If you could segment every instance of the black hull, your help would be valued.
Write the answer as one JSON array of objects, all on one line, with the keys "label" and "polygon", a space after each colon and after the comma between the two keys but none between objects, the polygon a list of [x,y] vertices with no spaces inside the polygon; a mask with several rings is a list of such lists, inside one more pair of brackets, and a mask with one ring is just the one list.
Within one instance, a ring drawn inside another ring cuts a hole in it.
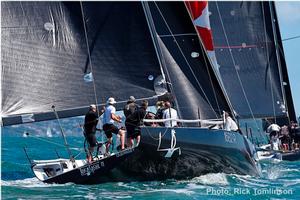
[{"label": "black hull", "polygon": [[96,184],[100,183],[109,182],[113,180],[113,176],[111,175],[110,171],[116,167],[127,158],[134,153],[134,149],[128,149],[123,151],[109,157],[102,159],[98,161],[94,161],[93,163],[84,165],[85,166],[80,167],[59,175],[53,177],[43,181],[43,182],[48,183],[53,183],[62,184],[66,183],[71,182],[78,184]]},{"label": "black hull", "polygon": [[300,160],[300,150],[294,152],[290,152],[282,153],[282,160],[291,161],[295,161]]},{"label": "black hull", "polygon": [[179,155],[179,151],[175,151],[171,158],[164,158],[166,152],[157,151],[159,133],[161,132],[163,136],[161,142],[161,148],[170,148],[171,136],[171,129],[161,128],[146,127],[142,129],[142,137],[140,145],[134,156],[127,160],[122,167],[127,172],[134,174],[145,180],[174,178],[179,179],[184,179],[198,176],[209,173],[217,173],[221,172],[231,174],[231,173],[256,176],[261,176],[258,164],[253,158],[255,151],[252,144],[248,140],[238,133],[221,130],[212,130],[201,128],[174,128],[177,141],[176,147],[180,147],[181,151],[181,155]]}]

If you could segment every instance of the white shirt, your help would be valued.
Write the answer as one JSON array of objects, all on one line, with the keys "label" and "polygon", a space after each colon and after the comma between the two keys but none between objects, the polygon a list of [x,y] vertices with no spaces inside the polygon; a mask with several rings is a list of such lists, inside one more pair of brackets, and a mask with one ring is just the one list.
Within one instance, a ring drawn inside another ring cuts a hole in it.
[{"label": "white shirt", "polygon": [[272,124],[267,128],[267,132],[270,133],[274,131],[279,132],[280,131],[280,127],[276,124]]},{"label": "white shirt", "polygon": [[225,121],[225,125],[224,129],[227,131],[237,131],[238,129],[238,127],[236,123],[232,118],[228,116]]},{"label": "white shirt", "polygon": [[105,124],[113,124],[114,122],[114,121],[111,117],[112,114],[115,114],[116,110],[114,106],[112,105],[110,105],[106,107],[105,110],[104,114],[103,115],[103,120],[102,118],[103,122],[103,126]]},{"label": "white shirt", "polygon": [[[177,111],[175,109],[171,108],[168,108],[164,110],[163,113],[163,119],[167,119],[171,118],[178,119]],[[166,128],[167,127],[173,127],[177,125],[177,121],[173,120],[169,121],[165,121],[164,123]],[[170,114],[171,112],[171,116]]]},{"label": "white shirt", "polygon": [[271,140],[271,146],[272,150],[279,150],[280,142],[280,140],[276,137],[272,137]]}]

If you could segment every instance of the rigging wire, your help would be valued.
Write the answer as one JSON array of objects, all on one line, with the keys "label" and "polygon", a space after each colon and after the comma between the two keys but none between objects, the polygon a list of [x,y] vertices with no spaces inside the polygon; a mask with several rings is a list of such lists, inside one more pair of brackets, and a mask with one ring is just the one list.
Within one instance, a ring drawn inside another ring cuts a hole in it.
[{"label": "rigging wire", "polygon": [[93,85],[94,94],[95,98],[95,101],[97,109],[97,113],[99,117],[100,112],[99,114],[99,108],[97,99],[96,86],[94,77],[92,61],[91,56],[89,44],[88,39],[87,33],[85,20],[83,8],[82,1],[80,1],[81,12],[82,16],[83,24],[84,29],[85,37],[87,48],[88,55],[90,67],[91,68],[91,72],[93,76],[93,81],[92,79]]},{"label": "rigging wire", "polygon": [[274,97],[274,93],[272,85],[273,81],[271,71],[269,59],[269,53],[267,41],[267,33],[265,20],[264,5],[265,4],[261,3],[261,6],[263,17],[264,32],[265,40],[266,54],[267,66],[269,70],[270,87],[271,91],[272,104],[273,110],[273,116],[276,124],[276,115],[275,106]]},{"label": "rigging wire", "polygon": [[[235,71],[240,85],[248,107],[250,111],[252,117],[255,123],[258,130],[260,130],[257,121],[255,119],[254,114],[249,101],[246,94],[243,84],[240,77],[239,73],[236,68],[236,63],[234,57],[232,53],[233,52],[229,50],[229,53],[234,66]],[[216,2],[216,6],[217,8],[218,14],[224,34],[226,40],[227,46],[231,46],[229,44],[229,41],[225,28],[221,15],[218,4],[218,2]]]},{"label": "rigging wire", "polygon": [[300,38],[300,35],[292,37],[291,37],[280,40],[283,41],[287,41],[291,40],[298,39]]},{"label": "rigging wire", "polygon": [[209,105],[210,106],[212,110],[215,114],[217,117],[217,115],[214,110],[214,109],[209,100],[202,87],[197,78],[197,77],[191,67],[190,64],[184,54],[180,46],[169,25],[168,24],[168,23],[164,17],[161,11],[156,2],[154,2],[155,6],[156,6],[158,11],[159,11],[160,15],[162,18],[167,28],[170,33],[171,37],[173,37],[173,39],[177,46],[185,61],[190,69],[190,70],[196,81],[202,92],[203,93],[206,100]]},{"label": "rigging wire", "polygon": [[[56,146],[65,148],[65,145],[59,143],[53,142],[47,139],[43,139],[40,137],[36,137],[29,135],[27,137],[33,138],[37,140],[38,140],[51,144],[56,145]],[[74,146],[70,146],[69,144],[69,147],[76,151],[82,152],[85,151],[81,148],[78,148]]]},{"label": "rigging wire", "polygon": [[[55,142],[53,142],[49,140],[40,138],[41,137],[33,137],[29,135],[26,137],[34,138],[34,139],[42,141],[47,143],[56,145],[57,146],[66,148],[64,147],[66,146]],[[81,148],[78,148],[73,146],[67,145],[73,149],[71,150],[73,150],[80,152],[76,155],[72,157],[75,159],[76,158],[83,153],[85,153],[85,150]]]}]

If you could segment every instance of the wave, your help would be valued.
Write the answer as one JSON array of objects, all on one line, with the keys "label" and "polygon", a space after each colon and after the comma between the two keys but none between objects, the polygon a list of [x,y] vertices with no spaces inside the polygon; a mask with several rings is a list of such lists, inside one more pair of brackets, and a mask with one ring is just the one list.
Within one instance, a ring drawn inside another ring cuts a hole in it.
[{"label": "wave", "polygon": [[274,180],[279,178],[283,176],[283,174],[284,174],[282,170],[284,169],[279,165],[269,165],[266,170],[266,174],[265,172],[264,177],[270,180]]},{"label": "wave", "polygon": [[285,169],[281,169],[282,172],[300,172],[300,169],[292,169],[289,168]]},{"label": "wave", "polygon": [[234,180],[235,180],[236,184],[243,187],[250,187],[248,188],[255,187],[265,187],[269,186],[270,181],[268,180],[262,179],[257,177],[245,176],[239,175],[235,175],[231,178]]},{"label": "wave", "polygon": [[132,184],[122,183],[124,182],[119,182],[118,181],[117,186],[127,188],[125,189],[136,190],[141,190],[137,187],[132,186]]},{"label": "wave", "polygon": [[167,192],[179,194],[184,194],[189,196],[195,194],[195,191],[193,191],[189,189],[185,188],[180,188],[182,189],[175,188],[177,189],[154,189],[146,192],[150,193],[157,192],[163,192],[161,193]]},{"label": "wave", "polygon": [[221,186],[229,185],[229,183],[227,177],[229,175],[227,175],[223,173],[211,173],[209,174],[208,174],[193,178],[191,181],[195,183],[200,183],[206,185],[223,185]]},{"label": "wave", "polygon": [[71,185],[74,183],[60,184],[48,184],[44,183],[37,179],[38,178],[32,177],[34,178],[28,178],[20,180],[1,180],[1,186],[12,186],[16,187],[33,188],[41,188],[45,187],[62,186]]},{"label": "wave", "polygon": [[208,173],[210,174],[203,175],[196,177],[195,177],[190,180],[183,180],[178,182],[185,183],[195,184],[212,185],[220,185],[222,186],[229,185],[229,182],[227,178],[230,175],[223,173]]}]

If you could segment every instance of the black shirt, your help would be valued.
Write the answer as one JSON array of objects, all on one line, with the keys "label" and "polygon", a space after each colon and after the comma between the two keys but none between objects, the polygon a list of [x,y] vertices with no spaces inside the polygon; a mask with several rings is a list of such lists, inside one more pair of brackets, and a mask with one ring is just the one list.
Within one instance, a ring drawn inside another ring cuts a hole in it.
[{"label": "black shirt", "polygon": [[163,108],[159,108],[156,113],[155,116],[156,119],[163,119],[163,111],[167,108],[161,107]]},{"label": "black shirt", "polygon": [[124,114],[126,118],[126,119],[138,109],[138,105],[136,103],[132,102],[130,103],[129,101],[126,106],[125,104],[125,106],[123,110]]},{"label": "black shirt", "polygon": [[126,119],[126,124],[129,125],[134,126],[138,126],[143,125],[143,120],[145,117],[147,113],[147,111],[143,108],[139,108],[139,109],[135,111],[135,112],[128,116],[127,121]]},{"label": "black shirt", "polygon": [[90,111],[85,115],[85,120],[84,127],[85,133],[88,134],[95,133],[97,124],[98,124],[98,116],[96,112]]}]

